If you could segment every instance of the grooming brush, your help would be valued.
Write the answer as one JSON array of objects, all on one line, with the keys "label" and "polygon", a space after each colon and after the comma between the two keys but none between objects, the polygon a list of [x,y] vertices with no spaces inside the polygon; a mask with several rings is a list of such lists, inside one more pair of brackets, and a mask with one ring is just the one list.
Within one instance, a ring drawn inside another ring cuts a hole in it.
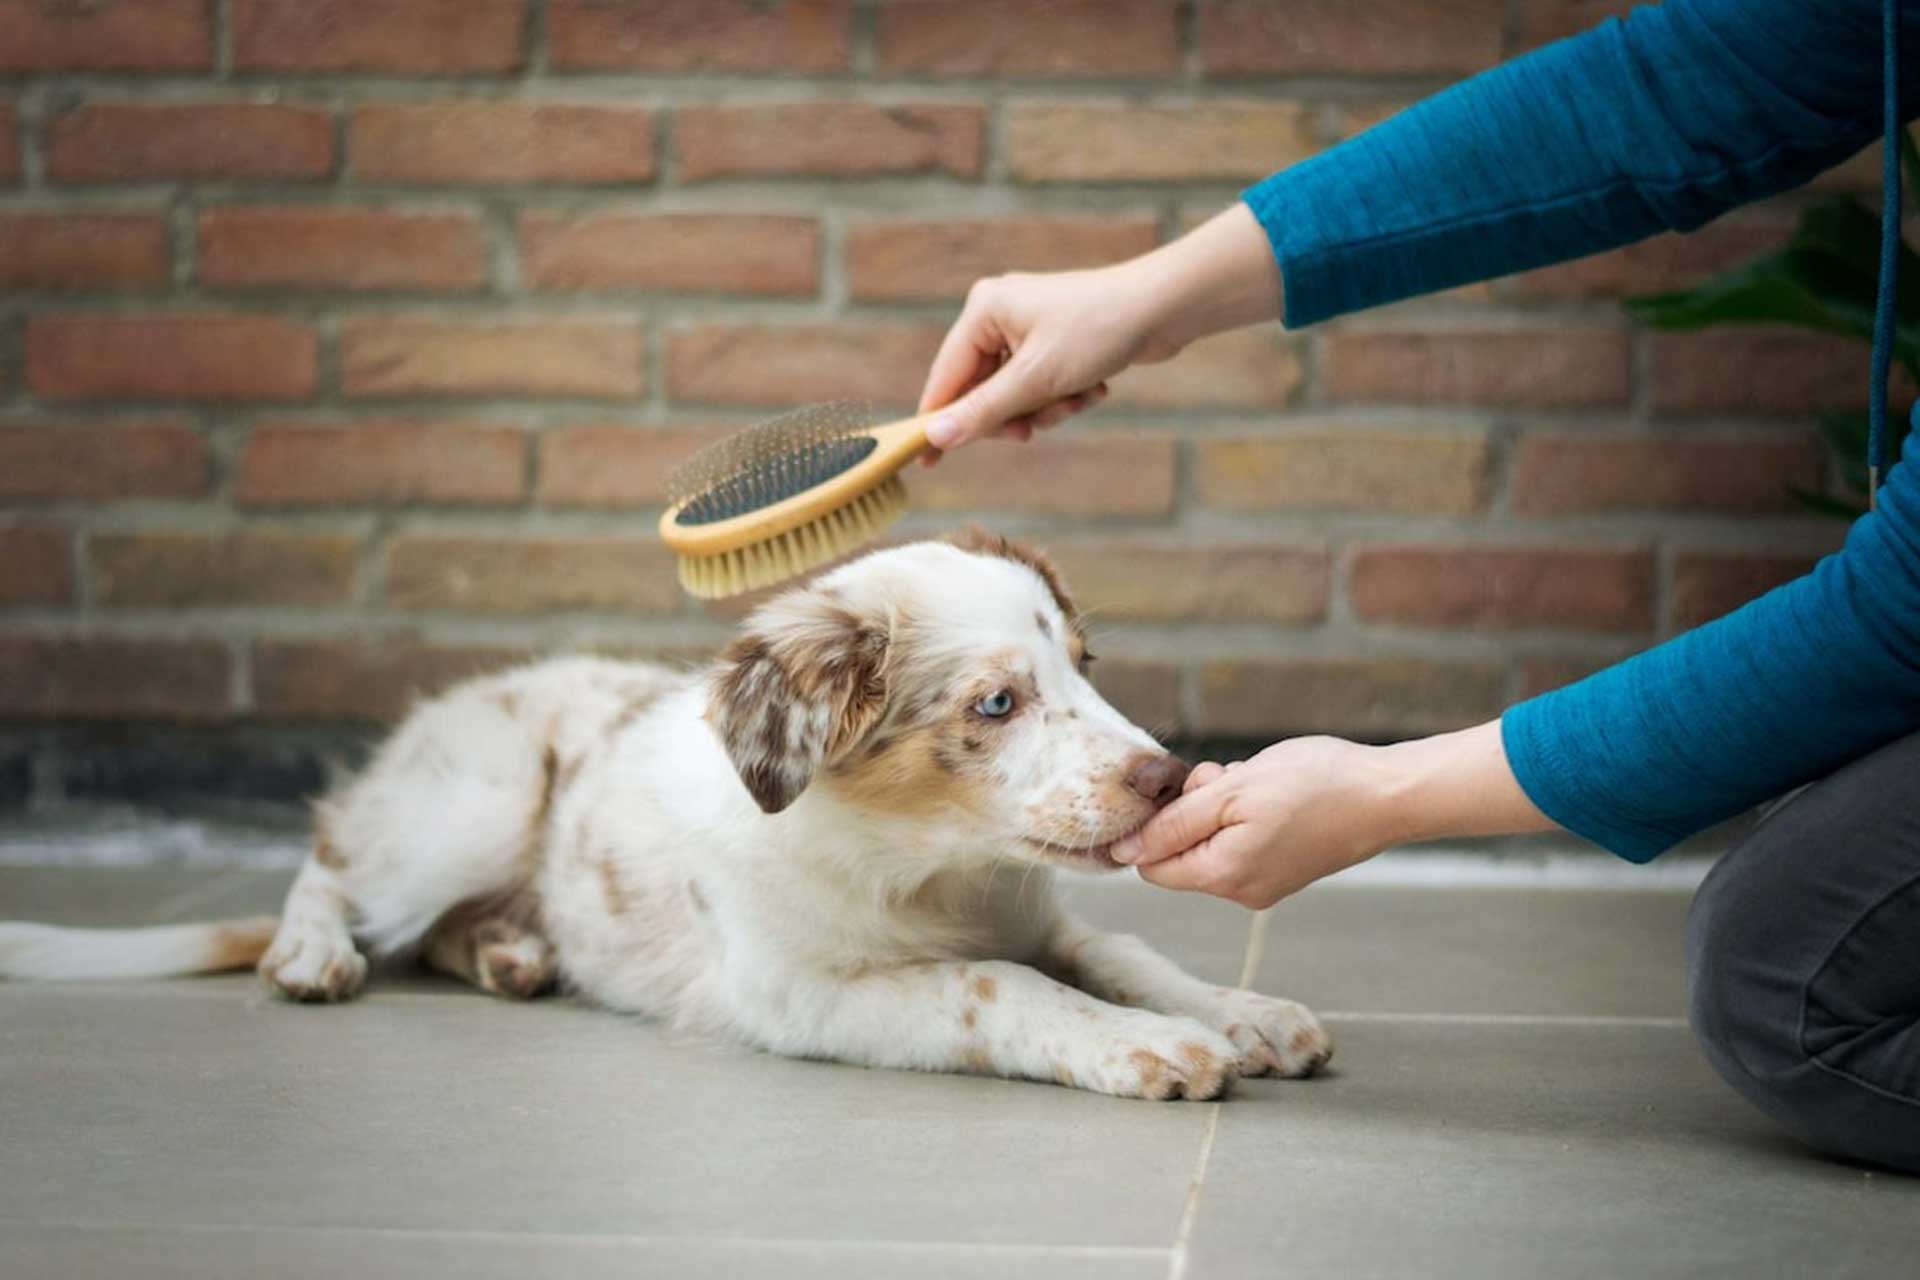
[{"label": "grooming brush", "polygon": [[776,583],[837,558],[881,533],[906,507],[906,490],[898,472],[926,449],[928,415],[874,426],[863,405],[834,401],[790,412],[703,449],[674,470],[668,478],[669,506],[659,522],[662,540],[679,555],[679,581],[691,595],[719,599]]}]

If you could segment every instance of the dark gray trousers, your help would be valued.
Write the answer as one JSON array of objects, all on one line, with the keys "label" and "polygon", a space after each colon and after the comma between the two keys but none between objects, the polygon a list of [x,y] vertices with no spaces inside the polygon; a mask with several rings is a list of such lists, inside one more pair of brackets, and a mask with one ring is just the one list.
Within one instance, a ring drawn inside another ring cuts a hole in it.
[{"label": "dark gray trousers", "polygon": [[1733,1087],[1801,1140],[1826,1153],[1920,1173],[1920,735],[1913,735],[1859,760],[1806,789],[1770,816],[1710,871],[1691,908],[1686,931],[1691,1021],[1711,1064]]}]

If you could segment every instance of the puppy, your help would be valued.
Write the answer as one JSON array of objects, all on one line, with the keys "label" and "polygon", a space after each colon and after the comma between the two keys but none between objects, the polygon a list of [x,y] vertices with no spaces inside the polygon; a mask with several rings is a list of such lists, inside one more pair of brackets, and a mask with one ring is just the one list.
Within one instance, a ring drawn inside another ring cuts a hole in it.
[{"label": "puppy", "polygon": [[428,964],[505,997],[532,997],[560,983],[596,1002],[783,1054],[878,1066],[1039,1079],[1124,1097],[1212,1099],[1238,1074],[1309,1075],[1331,1056],[1330,1038],[1301,1005],[1196,981],[1135,938],[1095,932],[1060,909],[1052,889],[1056,870],[1113,871],[1107,849],[1178,794],[1188,770],[1093,691],[1080,617],[1045,559],[1012,543],[980,533],[872,553],[764,604],[707,673],[588,658],[549,660],[470,682],[413,711],[354,782],[317,805],[315,841],[277,920],[111,932],[0,925],[0,975],[27,977],[139,976],[250,964],[294,1000],[333,1001],[356,994],[374,955],[417,950]]}]

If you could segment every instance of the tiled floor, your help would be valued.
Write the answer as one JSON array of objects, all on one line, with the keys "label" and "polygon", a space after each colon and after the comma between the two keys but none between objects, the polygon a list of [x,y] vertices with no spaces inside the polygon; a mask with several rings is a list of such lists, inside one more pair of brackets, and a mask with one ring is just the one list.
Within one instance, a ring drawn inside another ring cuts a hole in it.
[{"label": "tiled floor", "polygon": [[[1873,1275],[1910,1271],[1920,1235],[1920,1183],[1826,1162],[1779,1138],[1707,1071],[1680,1020],[1682,892],[1318,887],[1258,921],[1230,905],[1115,883],[1079,894],[1086,915],[1143,934],[1198,973],[1301,998],[1328,1015],[1341,1044],[1333,1072],[1312,1082],[1242,1082],[1223,1104],[1121,1102],[1048,1086],[804,1064],[668,1037],[652,1026],[556,1001],[514,1006],[418,975],[387,976],[348,1006],[304,1009],[265,999],[246,977],[133,985],[0,986],[0,1277],[50,1276],[817,1276],[1012,1277]],[[171,920],[272,908],[286,875],[277,871],[0,869],[0,915],[94,923]]]}]

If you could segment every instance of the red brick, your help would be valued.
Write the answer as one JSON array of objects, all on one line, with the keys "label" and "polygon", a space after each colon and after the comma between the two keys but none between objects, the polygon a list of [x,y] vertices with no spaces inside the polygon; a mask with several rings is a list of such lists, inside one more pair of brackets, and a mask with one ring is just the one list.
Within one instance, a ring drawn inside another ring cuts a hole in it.
[{"label": "red brick", "polygon": [[1389,332],[1352,330],[1328,334],[1323,348],[1322,369],[1324,394],[1331,400],[1462,404],[1538,408],[1624,405],[1628,394],[1628,343],[1625,333],[1603,330],[1563,330],[1527,332]]},{"label": "red brick", "polygon": [[1716,223],[1688,235],[1665,234],[1622,249],[1519,275],[1506,287],[1515,297],[1563,300],[1613,299],[1682,288],[1784,245],[1787,233],[1782,226],[1750,223]]},{"label": "red brick", "polygon": [[1215,661],[1200,671],[1200,733],[1270,739],[1305,733],[1328,733],[1374,740],[1460,728],[1490,719],[1501,710],[1503,678],[1498,667],[1486,664],[1433,662],[1399,658],[1307,658]]},{"label": "red brick", "polygon": [[574,292],[645,290],[765,295],[809,295],[819,288],[819,224],[814,218],[712,213],[700,214],[604,212],[575,216],[537,211],[521,216],[519,227],[523,280],[539,290]]},{"label": "red brick", "polygon": [[1357,424],[1323,432],[1197,440],[1196,493],[1202,505],[1221,510],[1258,511],[1292,509],[1463,515],[1485,510],[1489,497],[1491,453],[1485,432],[1396,432]]},{"label": "red brick", "polygon": [[1865,344],[1784,329],[1760,328],[1693,333],[1660,333],[1651,338],[1652,406],[1661,411],[1747,413],[1801,416],[1815,410],[1865,407],[1868,391],[1869,350]]},{"label": "red brick", "polygon": [[827,323],[779,325],[714,324],[683,329],[670,335],[667,354],[669,393],[675,400],[774,406],[847,398],[879,405],[909,406],[915,403],[944,331],[938,324]]},{"label": "red brick", "polygon": [[549,59],[559,70],[628,70],[738,74],[764,71],[833,72],[850,68],[851,0],[629,0],[550,0],[547,13]]},{"label": "red brick", "polygon": [[1204,0],[1199,10],[1196,38],[1205,75],[1440,74],[1470,72],[1489,66],[1500,60],[1506,0],[1290,0],[1282,6],[1267,0]]},{"label": "red brick", "polygon": [[1069,585],[1076,602],[1096,616],[1161,621],[1259,621],[1301,623],[1325,618],[1330,584],[1330,559],[1325,549],[1254,545],[1193,545],[1081,539],[1049,542],[1045,547]]},{"label": "red brick", "polygon": [[394,721],[423,697],[441,692],[459,681],[499,669],[528,656],[513,649],[430,645],[412,637],[392,636],[371,639],[260,640],[253,643],[253,700],[260,716],[273,719]]},{"label": "red brick", "polygon": [[103,71],[190,71],[210,68],[213,63],[212,5],[206,0],[65,0],[0,0],[0,29],[6,36],[0,43],[0,72]]},{"label": "red brick", "polygon": [[1653,566],[1651,554],[1642,550],[1513,548],[1417,545],[1379,545],[1358,548],[1352,555],[1348,591],[1355,614],[1369,621],[1444,627],[1568,627],[1607,631],[1640,631],[1652,626]]},{"label": "red brick", "polygon": [[653,538],[553,538],[527,539],[416,535],[397,538],[388,549],[386,584],[387,600],[400,609],[509,613],[542,613],[563,610],[674,612],[680,602],[673,553]]},{"label": "red brick", "polygon": [[249,604],[295,606],[345,605],[352,599],[359,553],[359,539],[345,535],[305,534],[259,530],[225,534],[175,533],[95,534],[89,539],[88,558],[96,603],[109,606],[163,608]]},{"label": "red brick", "polygon": [[1118,376],[1112,383],[1112,403],[1119,406],[1162,408],[1282,408],[1291,402],[1304,378],[1297,342],[1275,325],[1220,334],[1195,342],[1170,361],[1137,366]]},{"label": "red brick", "polygon": [[0,289],[61,291],[99,289],[134,290],[164,286],[170,279],[170,255],[165,218],[158,214],[59,211],[0,213]]},{"label": "red brick", "polygon": [[731,176],[941,173],[968,179],[980,175],[984,146],[985,110],[978,104],[876,103],[829,101],[681,108],[675,123],[679,178],[689,182]]},{"label": "red brick", "polygon": [[1181,671],[1174,664],[1099,655],[1091,671],[1091,680],[1103,698],[1135,724],[1158,736],[1170,735],[1180,730],[1183,720],[1180,704]]},{"label": "red brick", "polygon": [[1283,102],[1232,103],[1218,102],[1178,107],[1138,106],[1120,102],[1025,102],[1011,103],[1006,110],[1006,146],[1011,176],[1022,182],[1173,181],[1252,181],[1310,155],[1317,149],[1309,112],[1302,104]]},{"label": "red brick", "polygon": [[316,384],[317,339],[309,324],[280,317],[218,313],[168,313],[136,316],[77,314],[30,316],[26,338],[27,383],[35,393],[52,400],[151,399],[210,401],[283,401],[310,396]]},{"label": "red brick", "polygon": [[48,172],[57,181],[102,182],[192,179],[255,179],[316,180],[330,177],[335,160],[334,125],[324,109],[268,103],[223,102],[182,104],[93,103],[56,115],[47,126]]},{"label": "red brick", "polygon": [[0,528],[0,607],[37,605],[58,606],[72,604],[74,596],[72,539],[66,529],[45,525],[16,525]]},{"label": "red brick", "polygon": [[170,720],[203,720],[224,718],[230,711],[231,658],[225,645],[215,640],[56,635],[0,635],[0,716],[61,720],[146,718]]},{"label": "red brick", "polygon": [[1108,216],[1064,214],[984,219],[862,221],[850,226],[845,247],[851,296],[864,300],[939,300],[961,298],[977,279],[1010,271],[1053,271],[1101,265],[1142,254],[1158,244],[1157,218],[1150,214]]},{"label": "red brick", "polygon": [[126,498],[192,498],[206,493],[209,485],[209,455],[205,440],[184,422],[160,420],[99,425],[37,425],[0,428],[0,498],[9,501],[57,500],[62,501],[111,500]]},{"label": "red brick", "polygon": [[344,423],[273,423],[255,428],[240,456],[235,483],[235,500],[248,506],[371,503],[497,504],[517,502],[524,496],[526,441],[519,428],[469,424],[391,421]]},{"label": "red brick", "polygon": [[453,101],[433,103],[378,103],[356,107],[351,120],[351,178],[364,183],[471,184],[523,185],[544,183],[603,184],[647,181],[655,173],[654,120],[648,109],[622,104],[578,104],[514,101]]},{"label": "red brick", "polygon": [[1817,561],[1813,555],[1681,551],[1674,557],[1670,597],[1671,631],[1685,631],[1711,621],[1772,590],[1811,571]]},{"label": "red brick", "polygon": [[1613,664],[1604,660],[1584,657],[1544,657],[1524,660],[1519,664],[1515,697],[1521,701],[1575,683]]},{"label": "red brick", "polygon": [[1636,5],[1648,0],[1519,0],[1515,51],[1525,50],[1587,30],[1610,17],[1623,17]]},{"label": "red brick", "polygon": [[462,212],[413,213],[331,206],[236,205],[205,210],[198,218],[197,272],[202,283],[218,287],[370,291],[393,290],[464,290],[482,287],[488,280],[488,248],[484,232],[475,216]]},{"label": "red brick", "polygon": [[1516,453],[1512,485],[1512,508],[1521,515],[1560,515],[1611,511],[1652,510],[1735,512],[1768,512],[1794,508],[1791,488],[1818,489],[1822,459],[1818,442],[1810,438],[1628,438],[1587,434],[1532,433],[1523,438]]},{"label": "red brick", "polygon": [[0,180],[17,180],[21,173],[21,162],[16,109],[11,102],[0,102]]},{"label": "red brick", "polygon": [[1093,436],[1043,435],[1023,445],[995,439],[955,452],[930,469],[915,467],[904,474],[914,510],[985,512],[1009,511],[1081,516],[1105,515],[1164,516],[1174,509],[1176,440],[1169,435],[1108,430]]},{"label": "red brick", "polygon": [[664,482],[671,470],[698,450],[730,433],[725,429],[669,429],[613,424],[589,424],[548,429],[540,437],[539,499],[547,505],[620,508],[664,505],[668,498]]},{"label": "red brick", "polygon": [[1025,0],[900,0],[879,6],[876,16],[877,63],[882,72],[908,75],[1062,77],[1170,76],[1181,68],[1177,5],[1170,0],[1050,0],[1044,5]]},{"label": "red brick", "polygon": [[638,396],[644,389],[645,335],[638,323],[624,320],[457,321],[383,316],[350,319],[342,324],[340,346],[342,391],[351,396],[520,396],[622,399]]},{"label": "red brick", "polygon": [[527,0],[271,0],[233,0],[231,41],[234,67],[248,72],[375,72],[428,75],[511,71],[523,66]]}]

